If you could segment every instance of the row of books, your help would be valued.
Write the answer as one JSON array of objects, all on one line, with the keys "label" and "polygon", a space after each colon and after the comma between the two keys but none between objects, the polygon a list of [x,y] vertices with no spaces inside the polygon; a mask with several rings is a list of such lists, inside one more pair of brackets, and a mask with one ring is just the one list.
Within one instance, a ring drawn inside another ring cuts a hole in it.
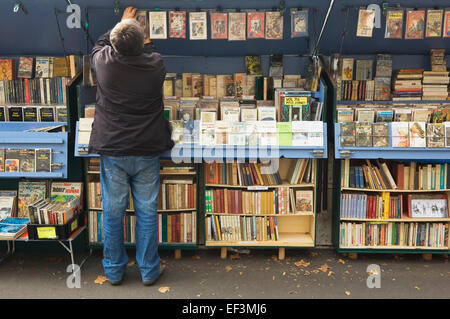
[{"label": "row of books", "polygon": [[300,87],[305,88],[306,83],[306,79],[302,79],[300,75],[263,76],[243,73],[225,74],[216,74],[218,75],[195,73],[184,73],[180,74],[172,73],[167,73],[163,85],[163,96],[166,97],[211,97],[215,98],[232,97],[241,98],[244,96],[252,96],[259,100],[269,100],[273,98],[274,94],[274,89],[281,88],[295,88]]},{"label": "row of books", "polygon": [[450,104],[442,104],[438,106],[434,105],[423,104],[419,106],[409,107],[402,106],[390,107],[386,105],[380,105],[376,107],[364,105],[353,106],[345,105],[340,105],[337,109],[337,122],[350,122],[354,121],[361,122],[412,122],[441,123],[450,120]]},{"label": "row of books", "polygon": [[279,187],[270,191],[248,191],[228,189],[209,189],[205,190],[205,212],[208,214],[238,214],[261,215],[286,214],[314,214],[314,200],[313,191],[303,190],[296,190],[286,187]]},{"label": "row of books", "polygon": [[66,87],[70,79],[65,77],[57,77],[54,78],[19,79],[8,81],[0,81],[0,104],[22,104],[26,103],[37,104],[66,104],[67,100]]},{"label": "row of books", "polygon": [[374,195],[350,193],[341,193],[341,204],[340,208],[341,218],[379,219],[402,218],[405,216],[412,218],[446,218],[449,216],[447,203],[448,199],[446,194],[435,194],[423,195],[419,194],[397,195],[393,195],[388,192],[384,192],[380,195]]},{"label": "row of books", "polygon": [[213,184],[218,184],[234,186],[272,185],[279,185],[283,183],[278,172],[268,173],[265,174],[265,171],[270,172],[270,166],[266,166],[261,163],[239,163],[235,162],[231,163],[219,163],[216,162],[212,163],[205,163],[204,165],[205,177],[206,183]]},{"label": "row of books", "polygon": [[[196,243],[197,239],[197,235],[196,212],[188,213],[166,214],[158,214],[157,218],[158,228],[157,236],[159,243]],[[102,243],[104,239],[102,226],[103,216],[102,212],[90,211],[89,216],[89,239],[90,243]],[[125,243],[136,243],[136,235],[135,231],[136,227],[136,215],[125,215],[123,220],[124,240]]]},{"label": "row of books", "polygon": [[425,71],[422,69],[403,69],[398,71],[394,77],[393,90],[393,100],[446,100],[448,96],[449,72],[445,71]]},{"label": "row of books", "polygon": [[196,208],[197,198],[196,200],[197,192],[197,184],[191,179],[187,179],[183,180],[179,179],[174,180],[168,179],[163,179],[160,185],[160,189],[158,195],[158,210],[187,209]]},{"label": "row of books", "polygon": [[31,224],[65,224],[78,214],[80,207],[80,198],[78,197],[71,200],[59,201],[52,200],[46,199],[39,199],[35,202],[28,206],[29,216]]},{"label": "row of books", "polygon": [[0,122],[6,122],[4,121],[15,122],[67,122],[67,107],[64,105],[58,105],[50,106],[52,105],[41,106],[19,105],[9,106],[0,106]]},{"label": "row of books", "polygon": [[212,241],[275,241],[279,240],[277,220],[276,216],[259,217],[253,216],[250,217],[246,216],[224,216],[215,215],[211,216],[206,216],[207,236],[207,240]]},{"label": "row of books", "polygon": [[[311,98],[311,93],[303,91],[294,91],[294,89],[277,90],[275,100],[257,100],[250,98],[240,100],[231,98],[223,98],[219,99],[211,98],[165,98],[164,101],[164,110],[166,119],[171,120],[181,120],[185,121],[200,120],[211,122],[217,120],[223,120],[228,122],[272,120],[280,122],[303,121],[319,121],[322,119],[323,103]],[[89,112],[91,118],[95,112]],[[85,106],[90,110],[91,104]],[[84,113],[87,115],[86,108]]]},{"label": "row of books", "polygon": [[[348,57],[344,57],[339,59],[338,77],[343,81],[350,81],[355,80],[360,81],[373,80],[374,76],[373,67],[374,69],[374,61],[371,59],[356,59]],[[392,74],[392,55],[386,54],[377,54],[375,58],[375,77],[390,78]]]},{"label": "row of books", "polygon": [[28,149],[9,149],[0,149],[0,173],[3,172],[52,172],[52,148]]},{"label": "row of books", "polygon": [[48,56],[28,57],[23,56],[18,58],[4,58],[0,59],[0,80],[14,80],[18,78],[30,79],[34,77],[39,78],[74,77],[81,68],[81,56],[71,55],[66,57],[52,57]]},{"label": "row of books", "polygon": [[391,247],[395,248],[396,246],[405,247],[410,247],[437,248],[448,249],[448,223],[434,223],[391,222],[382,224],[362,223],[340,223],[340,247]]},{"label": "row of books", "polygon": [[356,122],[342,122],[340,125],[340,147],[387,147],[406,148],[410,147],[433,148],[439,148],[450,147],[450,122],[438,123],[412,122],[402,122],[382,123]]},{"label": "row of books", "polygon": [[390,161],[381,163],[377,160],[373,161],[365,160],[365,164],[358,161],[351,163],[349,159],[345,159],[341,169],[341,186],[353,188],[386,190],[390,189],[407,190],[442,190],[449,189],[450,175],[450,171],[446,163],[442,164],[421,163],[411,162],[407,163]]}]

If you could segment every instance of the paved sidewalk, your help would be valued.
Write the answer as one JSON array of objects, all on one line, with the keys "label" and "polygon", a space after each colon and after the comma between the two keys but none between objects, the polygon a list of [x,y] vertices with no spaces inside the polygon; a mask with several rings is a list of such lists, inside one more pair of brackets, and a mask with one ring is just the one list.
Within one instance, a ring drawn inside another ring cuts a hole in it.
[{"label": "paved sidewalk", "polygon": [[[68,289],[66,282],[70,273],[65,271],[71,260],[67,254],[61,254],[18,252],[0,264],[0,298],[105,298],[212,299],[221,298],[245,299],[338,298],[422,298],[450,299],[450,267],[448,259],[436,254],[431,261],[424,261],[421,255],[359,255],[357,260],[352,260],[335,253],[332,249],[298,250],[286,250],[286,259],[282,261],[277,260],[277,250],[250,250],[250,254],[235,254],[230,252],[226,260],[220,259],[220,250],[201,250],[196,251],[182,251],[182,259],[174,259],[173,251],[161,251],[160,255],[167,268],[165,273],[154,286],[146,287],[142,285],[137,267],[134,261],[134,251],[129,251],[130,261],[126,278],[121,286],[111,286],[108,282],[96,283],[103,274],[101,263],[101,251],[94,251],[83,266],[81,273],[81,288]],[[381,270],[381,288],[368,289],[366,282],[370,273],[366,273],[367,265],[378,264]],[[79,254],[75,262],[82,260]]]}]

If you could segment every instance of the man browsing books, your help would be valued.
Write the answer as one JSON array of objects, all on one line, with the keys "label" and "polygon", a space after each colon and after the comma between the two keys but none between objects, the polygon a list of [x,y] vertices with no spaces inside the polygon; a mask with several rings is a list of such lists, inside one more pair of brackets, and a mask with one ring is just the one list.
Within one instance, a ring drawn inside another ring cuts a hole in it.
[{"label": "man browsing books", "polygon": [[136,217],[136,261],[139,267],[143,283],[149,285],[155,282],[162,272],[158,253],[157,230],[157,215],[159,184],[159,155],[173,147],[169,123],[164,117],[162,91],[166,71],[161,55],[157,52],[149,36],[149,29],[143,30],[136,20],[136,8],[128,7],[124,12],[122,19],[113,29],[99,38],[91,52],[91,65],[96,72],[97,82],[96,108],[88,152],[100,154],[100,176],[103,210],[104,255],[103,264],[105,275],[112,284],[116,285],[122,282],[128,261],[123,235],[123,222],[125,211],[128,206],[130,189],[132,194]]}]

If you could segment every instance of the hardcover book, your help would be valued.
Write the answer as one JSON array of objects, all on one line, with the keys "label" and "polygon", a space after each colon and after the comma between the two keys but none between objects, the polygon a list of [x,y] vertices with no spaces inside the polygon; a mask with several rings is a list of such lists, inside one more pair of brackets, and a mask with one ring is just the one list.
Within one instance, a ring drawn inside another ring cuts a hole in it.
[{"label": "hardcover book", "polygon": [[53,68],[52,77],[69,77],[70,75],[70,66],[69,57],[57,57],[53,58]]},{"label": "hardcover book", "polygon": [[426,37],[441,37],[442,33],[442,24],[444,11],[441,9],[436,10],[434,9],[428,9],[427,12],[426,33]]},{"label": "hardcover book", "polygon": [[283,16],[281,12],[276,11],[274,12],[266,12],[266,19],[265,24],[266,22],[265,33],[265,38],[274,40],[275,39],[283,39]]},{"label": "hardcover book", "polygon": [[343,147],[354,147],[356,142],[356,133],[355,122],[343,122],[339,124],[340,130],[340,146]]},{"label": "hardcover book", "polygon": [[408,8],[407,13],[405,32],[405,39],[423,39],[424,35],[425,21],[425,10],[413,10],[409,9]]},{"label": "hardcover book", "polygon": [[172,38],[178,38],[185,39],[186,37],[186,11],[170,11],[169,14],[169,37]]},{"label": "hardcover book", "polygon": [[373,123],[372,129],[373,131],[373,146],[376,147],[389,147],[389,124],[387,123]]},{"label": "hardcover book", "polygon": [[444,125],[441,123],[434,124],[428,123],[427,126],[427,147],[436,148],[445,147],[445,134]]},{"label": "hardcover book", "polygon": [[391,98],[391,79],[386,77],[375,77],[374,80],[375,89],[374,94],[374,100],[382,101],[385,100],[390,100]]},{"label": "hardcover book", "polygon": [[165,11],[153,11],[149,12],[149,20],[150,38],[153,39],[167,39],[167,12]]},{"label": "hardcover book", "polygon": [[296,198],[295,201],[295,207],[296,213],[301,214],[311,214],[313,213],[314,201],[313,191],[303,191],[297,190],[295,193]]},{"label": "hardcover book", "polygon": [[13,59],[0,59],[0,81],[11,81],[15,79],[15,67],[16,69],[15,60]]},{"label": "hardcover book", "polygon": [[49,148],[41,148],[35,150],[35,171],[38,172],[51,172],[52,150]]},{"label": "hardcover book", "polygon": [[228,39],[229,41],[242,40],[246,40],[246,13],[242,12],[230,12],[229,15],[229,22]]},{"label": "hardcover book", "polygon": [[144,31],[146,30],[147,20],[147,11],[143,10],[137,10],[136,13],[136,19],[139,24]]},{"label": "hardcover book", "polygon": [[36,106],[24,106],[23,109],[23,117],[25,122],[37,122],[38,120],[38,111]]},{"label": "hardcover book", "polygon": [[372,124],[370,123],[361,122],[357,122],[355,126],[356,136],[356,146],[359,147],[372,147]]},{"label": "hardcover book", "polygon": [[0,196],[0,220],[2,220],[6,218],[14,216],[15,214],[14,210],[15,208],[16,197],[14,196]]},{"label": "hardcover book", "polygon": [[31,221],[27,218],[8,217],[0,222],[0,239],[17,239],[27,231],[27,224]]},{"label": "hardcover book", "polygon": [[215,145],[227,145],[229,126],[229,122],[225,120],[218,120],[214,122],[215,128],[214,136],[215,140]]},{"label": "hardcover book", "polygon": [[404,13],[403,9],[399,10],[388,10],[387,12],[386,21],[385,38],[390,39],[402,39],[403,35],[403,13]]},{"label": "hardcover book", "polygon": [[357,28],[357,32],[356,36],[359,37],[372,37],[372,33],[374,25],[375,14],[375,10],[373,10],[359,9],[358,20]]},{"label": "hardcover book", "polygon": [[291,14],[291,36],[292,38],[301,37],[307,37],[308,35],[308,9],[298,10],[294,8],[292,8],[290,12]]},{"label": "hardcover book", "polygon": [[191,12],[189,13],[190,35],[190,40],[206,40],[207,38],[207,19],[206,12]]},{"label": "hardcover book", "polygon": [[211,39],[227,39],[228,37],[228,17],[227,13],[215,13],[211,12],[210,16],[211,26]]},{"label": "hardcover book", "polygon": [[422,122],[409,122],[409,131],[410,147],[426,147],[426,138],[425,140],[426,133],[425,128],[426,130],[426,123]]},{"label": "hardcover book", "polygon": [[263,12],[248,12],[247,17],[247,39],[264,38],[265,36],[265,13]]}]

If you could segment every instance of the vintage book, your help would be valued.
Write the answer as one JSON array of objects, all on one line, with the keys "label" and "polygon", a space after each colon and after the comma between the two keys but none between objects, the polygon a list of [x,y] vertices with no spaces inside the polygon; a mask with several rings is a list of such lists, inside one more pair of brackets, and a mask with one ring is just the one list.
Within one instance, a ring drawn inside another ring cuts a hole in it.
[{"label": "vintage book", "polygon": [[265,13],[263,12],[258,12],[254,11],[256,12],[248,12],[247,15],[247,38],[249,39],[264,38],[265,36]]},{"label": "vintage book", "polygon": [[43,181],[30,182],[26,181],[20,181],[18,191],[18,217],[28,217],[28,206],[36,201],[40,199],[44,199],[48,197],[48,187],[47,182]]},{"label": "vintage book", "polygon": [[20,106],[8,106],[8,120],[12,122],[12,121],[19,122],[23,121],[23,108]]},{"label": "vintage book", "polygon": [[385,38],[390,39],[402,39],[403,35],[403,16],[404,12],[403,9],[393,9],[387,11],[386,20]]},{"label": "vintage book", "polygon": [[178,38],[185,39],[186,37],[186,11],[169,11],[169,38]]},{"label": "vintage book", "polygon": [[388,54],[377,54],[376,59],[376,69],[375,76],[378,77],[389,77],[389,79],[392,75],[392,56]]},{"label": "vintage book", "polygon": [[409,139],[410,147],[426,147],[426,138],[425,140],[426,132],[426,123],[422,122],[409,122]]},{"label": "vintage book", "polygon": [[19,172],[20,170],[20,160],[19,149],[9,149],[9,148],[5,150],[5,172]]},{"label": "vintage book", "polygon": [[277,125],[278,145],[283,146],[292,146],[292,123],[290,122],[277,122],[276,125]]},{"label": "vintage book", "polygon": [[246,73],[234,73],[233,75],[234,87],[235,93],[234,91],[234,96],[239,99],[241,99],[243,94],[245,82],[246,82]]},{"label": "vintage book", "polygon": [[374,87],[375,85],[374,92],[374,100],[381,101],[386,100],[390,100],[391,98],[391,78],[385,77],[379,77],[377,75],[374,79]]},{"label": "vintage book", "polygon": [[[83,55],[83,85],[90,86],[95,86],[97,81],[95,71],[91,68],[90,63],[90,55]],[[36,62],[37,64],[37,59]]]},{"label": "vintage book", "polygon": [[203,96],[203,78],[201,74],[199,73],[192,73],[191,78],[191,82],[192,92],[191,96],[200,98],[201,97]]},{"label": "vintage book", "polygon": [[261,57],[259,56],[245,56],[245,61],[246,71],[247,75],[260,75],[262,74],[261,63]]},{"label": "vintage book", "polygon": [[167,12],[165,11],[150,11],[149,14],[149,23],[150,39],[167,39]]},{"label": "vintage book", "polygon": [[445,147],[450,147],[450,122],[446,122],[444,123],[445,133]]},{"label": "vintage book", "polygon": [[356,121],[359,122],[374,122],[375,116],[375,111],[372,109],[356,109]]},{"label": "vintage book", "polygon": [[147,11],[145,10],[137,10],[136,13],[136,19],[139,24],[144,31],[146,30],[147,22],[148,24],[147,17]]},{"label": "vintage book", "polygon": [[314,210],[314,200],[313,191],[304,191],[298,190],[296,191],[295,192],[295,209],[297,214],[313,214]]},{"label": "vintage book", "polygon": [[171,122],[170,120],[171,129],[172,135],[171,133],[171,138],[174,142],[176,144],[182,144],[183,142],[183,125],[184,121],[182,120],[172,120]]},{"label": "vintage book", "polygon": [[215,131],[215,127],[214,122],[201,122],[200,129],[200,144],[203,145],[210,146],[214,145],[215,141],[215,135],[214,137]]},{"label": "vintage book", "polygon": [[295,8],[291,8],[290,12],[291,16],[291,38],[302,37],[307,37],[308,35],[308,13],[309,13],[308,9],[305,9],[299,10]]},{"label": "vintage book", "polygon": [[228,37],[228,17],[227,13],[216,12],[212,12],[210,13],[211,33],[211,39],[227,39]]},{"label": "vintage book", "polygon": [[19,163],[20,167],[19,170],[21,172],[35,172],[35,149],[19,149]]},{"label": "vintage book", "polygon": [[23,235],[27,230],[27,225],[30,221],[29,218],[8,217],[0,222],[0,239],[2,239],[11,240],[16,239]]},{"label": "vintage book", "polygon": [[356,146],[359,147],[372,147],[372,123],[357,122],[355,126],[356,138]]},{"label": "vintage book", "polygon": [[444,16],[444,24],[443,33],[443,37],[450,37],[450,10],[446,10]]},{"label": "vintage book", "polygon": [[[281,54],[271,54],[269,57],[269,77],[279,76],[282,77],[284,73],[283,68],[283,55]],[[268,98],[264,100],[270,100],[272,99]]]},{"label": "vintage book", "polygon": [[408,195],[408,207],[409,217],[414,218],[448,218],[448,208],[447,199],[446,195],[436,195]]},{"label": "vintage book", "polygon": [[277,11],[273,12],[266,12],[265,21],[265,38],[268,39],[274,40],[279,39],[283,39],[283,14],[280,12]]},{"label": "vintage book", "polygon": [[193,92],[192,87],[192,73],[182,73],[182,85],[183,97],[191,97],[193,96],[192,93]]},{"label": "vintage book", "polygon": [[367,9],[369,10],[363,9],[359,9],[358,20],[357,28],[357,32],[356,36],[359,37],[372,37],[372,33],[374,25],[375,14],[375,10]]},{"label": "vintage book", "polygon": [[376,122],[393,122],[394,110],[391,110],[387,109],[388,110],[377,110],[376,113]]},{"label": "vintage book", "polygon": [[41,148],[39,149],[35,149],[35,171],[38,172],[51,172],[52,153],[50,148]]},{"label": "vintage book", "polygon": [[392,122],[391,125],[391,129],[392,147],[409,147],[409,123],[407,122]]},{"label": "vintage book", "polygon": [[0,172],[5,172],[5,149],[1,148],[0,151]]},{"label": "vintage book", "polygon": [[55,120],[58,122],[67,122],[67,107],[64,105],[57,105],[55,108],[55,112],[56,112],[55,116]]},{"label": "vintage book", "polygon": [[200,120],[196,120],[194,121],[190,121],[184,122],[183,135],[183,143],[188,144],[199,144],[200,136]]},{"label": "vintage book", "polygon": [[276,119],[276,111],[275,107],[272,107],[260,106],[257,108],[258,112],[258,121],[275,121]]},{"label": "vintage book", "polygon": [[19,59],[19,63],[17,77],[20,78],[32,78],[33,76],[34,57],[20,57]]},{"label": "vintage book", "polygon": [[70,66],[69,57],[57,57],[53,58],[53,70],[52,77],[69,77],[70,75]]},{"label": "vintage book", "polygon": [[189,12],[190,37],[190,40],[206,40],[207,38],[207,19],[206,12]]},{"label": "vintage book", "polygon": [[9,217],[14,217],[16,213],[15,211],[16,209],[16,197],[14,196],[0,196],[0,220],[2,220]]},{"label": "vintage book", "polygon": [[276,121],[264,120],[262,121],[258,121],[257,124],[257,129],[259,133],[259,141],[260,145],[266,146],[270,146],[277,145],[278,140],[277,137]]},{"label": "vintage book", "polygon": [[354,110],[351,108],[338,108],[337,111],[337,122],[350,122],[354,121]]},{"label": "vintage book", "polygon": [[227,143],[228,136],[229,132],[229,124],[231,123],[225,120],[218,120],[214,122],[215,130],[214,135],[215,141],[215,145],[226,145]]},{"label": "vintage book", "polygon": [[8,111],[7,112],[7,107],[3,106],[0,106],[0,122],[3,122],[7,121]]},{"label": "vintage book", "polygon": [[428,123],[430,122],[431,114],[431,110],[427,109],[413,109],[412,112],[412,121],[417,122],[424,122]]},{"label": "vintage book", "polygon": [[440,9],[428,9],[427,12],[426,33],[426,37],[441,37],[442,33],[442,25],[444,10]]},{"label": "vintage book", "polygon": [[16,68],[15,59],[0,59],[0,81],[10,81],[15,80],[16,74]]},{"label": "vintage book", "polygon": [[258,116],[256,108],[252,109],[247,109],[243,108],[245,109],[241,109],[241,120],[242,122],[253,121],[257,121],[257,116]]},{"label": "vintage book", "polygon": [[242,12],[230,12],[228,16],[229,17],[228,26],[229,27],[228,32],[228,39],[229,41],[240,40],[246,40],[246,13]]},{"label": "vintage book", "polygon": [[353,76],[354,60],[353,58],[343,58],[341,61],[341,75],[342,81],[349,81],[353,80]]},{"label": "vintage book", "polygon": [[46,78],[50,77],[50,58],[48,57],[36,57],[35,66],[35,77]]},{"label": "vintage book", "polygon": [[373,131],[373,147],[389,147],[389,124],[387,123],[373,123],[372,129]]},{"label": "vintage book", "polygon": [[343,122],[339,124],[340,130],[340,146],[343,147],[350,147],[355,146],[356,140],[356,133],[355,122]]},{"label": "vintage book", "polygon": [[428,123],[427,126],[427,147],[428,147],[436,148],[445,147],[445,132],[444,125],[441,123],[434,124]]},{"label": "vintage book", "polygon": [[258,123],[255,119],[255,121],[249,121],[245,122],[245,126],[246,130],[245,135],[246,133],[246,145],[253,146],[259,145],[259,134],[257,124]]},{"label": "vintage book", "polygon": [[239,106],[240,105],[227,105],[222,102],[221,105],[221,119],[230,122],[239,122],[240,120],[240,114],[241,110]]},{"label": "vintage book", "polygon": [[405,30],[405,39],[423,39],[424,35],[425,23],[425,10],[421,10],[407,9],[406,25]]},{"label": "vintage book", "polygon": [[373,61],[371,60],[356,60],[356,67],[355,80],[362,81],[368,80],[372,80],[373,78]]},{"label": "vintage book", "polygon": [[228,145],[246,145],[246,123],[244,122],[231,122],[229,126],[229,130],[227,142]]},{"label": "vintage book", "polygon": [[53,106],[42,106],[40,107],[39,108],[39,118],[41,122],[55,122],[55,107]]}]

